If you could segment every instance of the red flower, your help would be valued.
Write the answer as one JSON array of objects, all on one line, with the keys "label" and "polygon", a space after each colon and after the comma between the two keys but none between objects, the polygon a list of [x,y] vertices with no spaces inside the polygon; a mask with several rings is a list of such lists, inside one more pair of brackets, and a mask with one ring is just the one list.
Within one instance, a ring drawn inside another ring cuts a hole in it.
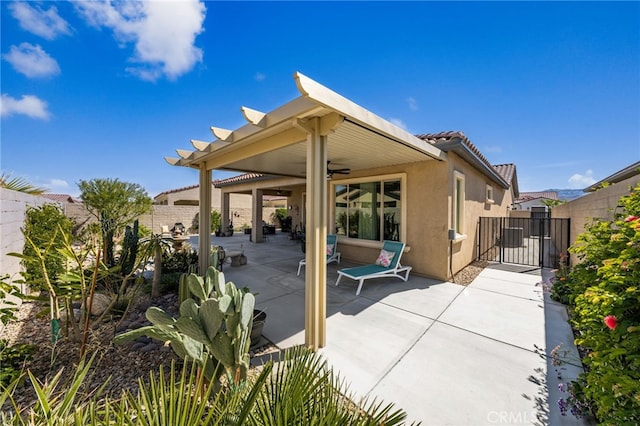
[{"label": "red flower", "polygon": [[612,315],[609,315],[604,318],[604,322],[607,327],[612,330],[614,330],[617,326],[617,319],[616,317]]},{"label": "red flower", "polygon": [[625,222],[629,222],[634,221],[639,219],[639,217],[634,215],[630,215],[632,216],[629,216],[625,218]]}]

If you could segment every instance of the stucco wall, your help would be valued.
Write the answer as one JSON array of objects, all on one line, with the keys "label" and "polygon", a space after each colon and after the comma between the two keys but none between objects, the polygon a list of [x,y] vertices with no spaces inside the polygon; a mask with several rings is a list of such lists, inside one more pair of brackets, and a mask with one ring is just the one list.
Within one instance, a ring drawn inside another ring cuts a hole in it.
[{"label": "stucco wall", "polygon": [[[578,235],[584,232],[586,224],[590,223],[593,218],[608,220],[613,219],[613,211],[616,207],[620,198],[624,195],[628,194],[630,189],[640,183],[640,174],[623,181],[612,185],[555,207],[551,211],[551,216],[560,218],[567,217],[571,219],[570,243],[574,244]],[[573,255],[571,255],[571,263],[575,265],[579,260]]]},{"label": "stucco wall", "polygon": [[[513,199],[510,190],[506,190],[491,182],[481,173],[453,153],[449,153],[447,162],[433,161],[425,161],[390,167],[361,171],[350,174],[349,178],[406,173],[406,224],[402,224],[407,230],[405,241],[410,250],[403,255],[401,263],[412,266],[414,273],[445,280],[449,278],[449,248],[448,231],[452,226],[451,206],[454,181],[453,171],[457,170],[465,175],[465,232],[466,238],[453,244],[453,272],[455,273],[473,261],[476,257],[478,216],[506,216]],[[364,263],[371,263],[376,257],[380,249],[359,241],[341,240],[339,247],[343,258]],[[486,203],[486,186],[488,182],[493,187],[495,204]],[[329,223],[329,232],[335,232],[335,224]]]},{"label": "stucco wall", "polygon": [[9,190],[5,188],[0,188],[0,275],[9,275],[11,280],[15,280],[20,278],[19,274],[22,269],[19,258],[7,255],[7,253],[13,252],[22,253],[24,246],[24,238],[21,229],[24,225],[25,215],[28,206],[35,207],[45,204],[54,204],[59,206],[60,204],[48,198],[30,195],[20,192]]},{"label": "stucco wall", "polygon": [[[448,205],[450,214],[448,227],[452,227],[453,215],[453,191],[454,181],[453,174],[454,170],[463,173],[465,177],[465,239],[454,242],[453,247],[454,254],[453,259],[453,274],[470,264],[477,257],[478,243],[478,226],[480,217],[506,217],[509,213],[509,207],[513,202],[512,190],[504,188],[493,182],[454,153],[449,152],[448,157]],[[488,203],[486,197],[487,184],[493,188],[493,203]],[[446,273],[444,277],[450,276]]]}]

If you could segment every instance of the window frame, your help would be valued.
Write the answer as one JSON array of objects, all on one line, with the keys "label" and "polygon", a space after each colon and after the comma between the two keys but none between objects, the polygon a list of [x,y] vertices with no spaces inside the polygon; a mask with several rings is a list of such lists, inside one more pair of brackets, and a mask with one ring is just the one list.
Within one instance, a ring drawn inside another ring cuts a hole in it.
[{"label": "window frame", "polygon": [[486,184],[485,193],[485,202],[488,204],[493,204],[495,203],[494,198],[494,193],[493,188],[490,184]]},{"label": "window frame", "polygon": [[[384,192],[384,183],[387,181],[400,181],[400,211],[401,224],[399,236],[399,241],[406,241],[407,229],[407,173],[396,173],[392,174],[375,175],[353,178],[333,179],[330,182],[329,221],[331,233],[336,233],[336,211],[335,206],[336,202],[335,193],[335,186],[362,183],[380,183],[382,192]],[[379,247],[383,240],[368,240],[350,237],[347,235],[339,235],[340,241],[344,243],[368,247]],[[383,239],[384,233],[382,228],[384,225],[384,221],[380,219],[380,234]],[[384,203],[382,203],[380,209],[380,218],[384,217]]]}]

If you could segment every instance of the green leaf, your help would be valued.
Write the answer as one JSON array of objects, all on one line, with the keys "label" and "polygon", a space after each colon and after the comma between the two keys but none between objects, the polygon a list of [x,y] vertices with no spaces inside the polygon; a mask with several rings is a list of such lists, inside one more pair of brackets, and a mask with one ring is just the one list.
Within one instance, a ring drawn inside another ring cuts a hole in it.
[{"label": "green leaf", "polygon": [[176,326],[180,332],[196,341],[209,346],[211,342],[205,333],[200,324],[192,319],[184,317],[179,317],[176,322]]},{"label": "green leaf", "polygon": [[230,314],[233,310],[232,304],[233,300],[231,296],[227,294],[224,294],[219,300],[219,308],[222,313],[226,314]]},{"label": "green leaf", "polygon": [[153,306],[148,308],[145,314],[146,318],[152,323],[156,325],[174,325],[176,321],[173,317],[161,309]]},{"label": "green leaf", "polygon": [[219,303],[213,299],[208,299],[203,302],[200,308],[200,318],[204,331],[211,341],[219,331],[224,318],[224,316],[219,309]]}]

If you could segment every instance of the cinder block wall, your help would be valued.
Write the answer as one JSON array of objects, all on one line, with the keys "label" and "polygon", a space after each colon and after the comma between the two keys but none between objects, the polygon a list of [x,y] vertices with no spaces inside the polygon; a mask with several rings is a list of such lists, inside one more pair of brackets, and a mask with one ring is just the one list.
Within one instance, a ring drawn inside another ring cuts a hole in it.
[{"label": "cinder block wall", "polygon": [[[181,222],[187,229],[188,234],[192,232],[191,228],[195,217],[199,210],[199,206],[169,205],[153,205],[151,213],[143,215],[139,218],[139,223],[152,230],[153,233],[160,233],[165,224],[170,230],[176,222]],[[80,226],[96,219],[87,212],[82,203],[66,203],[64,207],[66,215],[75,220]],[[236,208],[232,207],[231,211],[234,228],[239,231],[244,223],[251,227],[251,208]],[[263,210],[263,218],[267,223],[271,223],[271,215],[275,212],[276,208],[266,206]]]},{"label": "cinder block wall", "polygon": [[[554,207],[551,211],[552,217],[566,217],[571,218],[570,235],[570,244],[573,245],[578,235],[585,231],[585,226],[594,218],[609,220],[613,219],[613,211],[616,207],[620,198],[624,195],[628,195],[630,188],[635,187],[640,181],[640,175],[637,175],[623,181],[598,190],[559,206]],[[571,265],[577,264],[578,260],[575,255],[571,255]]]},{"label": "cinder block wall", "polygon": [[50,199],[14,191],[4,188],[0,188],[0,275],[9,275],[12,281],[20,278],[19,274],[22,269],[19,258],[6,255],[11,252],[22,253],[24,246],[24,238],[21,229],[24,225],[25,215],[28,206],[36,207],[45,204],[60,204]]}]

